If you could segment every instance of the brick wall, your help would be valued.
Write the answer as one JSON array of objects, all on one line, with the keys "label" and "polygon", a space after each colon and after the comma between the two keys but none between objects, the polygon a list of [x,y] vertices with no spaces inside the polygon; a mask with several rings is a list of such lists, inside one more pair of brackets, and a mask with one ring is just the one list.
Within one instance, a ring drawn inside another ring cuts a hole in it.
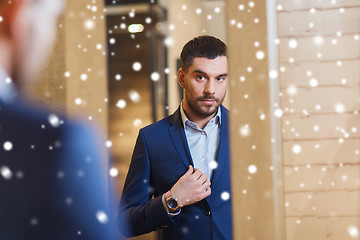
[{"label": "brick wall", "polygon": [[360,218],[360,119],[359,113],[360,105],[360,0],[329,1],[319,0],[310,1],[298,0],[279,0],[278,5],[278,23],[280,79],[280,108],[284,112],[281,118],[282,130],[282,137],[286,231],[286,240],[323,239],[345,240],[359,238]]}]

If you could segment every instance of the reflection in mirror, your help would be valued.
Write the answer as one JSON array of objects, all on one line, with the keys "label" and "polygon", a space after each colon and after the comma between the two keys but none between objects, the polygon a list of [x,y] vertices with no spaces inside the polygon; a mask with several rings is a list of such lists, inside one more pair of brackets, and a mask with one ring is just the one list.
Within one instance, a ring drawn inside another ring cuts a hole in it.
[{"label": "reflection in mirror", "polygon": [[[106,4],[107,39],[109,103],[109,131],[110,139],[108,143],[111,148],[112,160],[110,174],[114,183],[118,186],[117,192],[121,193],[122,188],[129,166],[133,149],[139,129],[172,113],[177,109],[181,100],[182,89],[178,86],[177,79],[178,61],[181,50],[184,44],[195,36],[206,34],[211,34],[225,40],[225,1],[192,1],[188,0],[182,1],[142,1],[108,0]],[[156,234],[148,234],[135,239],[157,239]]]},{"label": "reflection in mirror", "polygon": [[[113,161],[111,174],[120,191],[129,166],[132,151],[139,128],[149,124],[175,111],[181,99],[177,81],[177,62],[182,46],[190,39],[197,35],[206,34],[217,36],[233,46],[230,51],[237,54],[230,59],[232,85],[230,94],[240,96],[229,101],[234,114],[243,124],[234,126],[237,141],[232,142],[232,149],[248,148],[235,155],[238,161],[242,160],[239,168],[233,168],[239,176],[243,174],[243,188],[239,189],[239,204],[244,204],[263,184],[262,172],[268,174],[278,173],[267,194],[261,193],[261,197],[266,198],[278,194],[273,206],[282,205],[271,216],[282,233],[271,239],[359,239],[360,213],[360,181],[359,90],[360,80],[359,17],[360,5],[357,0],[341,1],[314,1],[284,0],[263,2],[245,1],[192,1],[188,0],[136,1],[109,0],[106,9],[107,18],[109,105],[110,138],[112,142]],[[255,214],[264,215],[250,204],[236,209],[235,214],[250,226],[258,226]],[[265,166],[263,159],[257,156],[270,157],[273,165]],[[275,10],[266,16],[266,10],[272,3]],[[259,108],[258,101],[266,102],[267,107]],[[279,192],[273,192],[273,186],[281,185]],[[157,239],[153,234],[142,239]],[[271,96],[259,96],[260,91]],[[264,138],[268,130],[270,138]],[[267,128],[261,133],[266,122]],[[267,24],[273,18],[273,24]],[[274,220],[276,214],[280,215]]]}]

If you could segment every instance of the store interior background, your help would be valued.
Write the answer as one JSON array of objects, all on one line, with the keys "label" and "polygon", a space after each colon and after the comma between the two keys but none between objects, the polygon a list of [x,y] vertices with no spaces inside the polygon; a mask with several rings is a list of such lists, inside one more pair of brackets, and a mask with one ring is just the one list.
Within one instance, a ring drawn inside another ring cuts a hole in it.
[{"label": "store interior background", "polygon": [[[180,103],[182,92],[177,83],[178,58],[183,45],[194,36],[205,34],[214,35],[228,44],[230,82],[225,104],[231,111],[232,187],[231,201],[234,207],[234,239],[242,240],[273,239],[302,240],[335,239],[359,239],[360,213],[360,2],[356,0],[270,0],[266,1],[224,0],[160,0],[156,1],[126,0],[67,1],[66,10],[59,23],[59,32],[55,49],[39,83],[29,88],[29,95],[36,101],[48,104],[57,110],[95,125],[105,140],[103,146],[104,164],[110,168],[109,175],[119,198],[139,129],[174,112]],[[134,239],[157,239],[157,235],[153,233]]]}]

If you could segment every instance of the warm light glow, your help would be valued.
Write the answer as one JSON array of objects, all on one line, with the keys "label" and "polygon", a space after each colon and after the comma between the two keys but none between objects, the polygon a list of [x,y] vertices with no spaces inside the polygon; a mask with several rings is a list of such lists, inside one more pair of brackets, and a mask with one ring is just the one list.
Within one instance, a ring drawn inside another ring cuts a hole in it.
[{"label": "warm light glow", "polygon": [[131,33],[138,33],[143,31],[144,30],[144,26],[141,24],[132,24],[128,26],[128,31]]}]

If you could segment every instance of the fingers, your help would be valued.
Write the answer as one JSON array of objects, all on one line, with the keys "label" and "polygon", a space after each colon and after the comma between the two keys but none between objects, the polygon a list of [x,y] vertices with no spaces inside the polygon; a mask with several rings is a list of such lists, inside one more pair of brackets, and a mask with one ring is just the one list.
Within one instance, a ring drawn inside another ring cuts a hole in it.
[{"label": "fingers", "polygon": [[198,179],[199,183],[200,181],[202,185],[203,184],[207,181],[207,175],[206,174],[202,174]]},{"label": "fingers", "polygon": [[[199,192],[200,193],[204,193],[208,191],[210,190],[210,188],[211,182],[206,179],[206,175],[204,175],[206,174],[202,175],[200,179],[198,180],[199,186],[198,188]],[[210,192],[206,193],[205,196],[206,197],[211,194],[211,190]],[[203,195],[202,197],[204,197]],[[200,180],[201,179],[203,180]]]},{"label": "fingers", "polygon": [[189,165],[189,167],[187,171],[183,176],[184,177],[190,176],[194,171],[193,166],[191,165]]},{"label": "fingers", "polygon": [[207,179],[207,175],[202,173],[199,169],[195,168],[195,170],[192,165],[189,165],[189,167],[187,171],[183,176],[183,177],[187,177],[191,175],[192,175],[192,178],[196,181],[200,179],[201,182],[202,180],[202,183],[206,181]]},{"label": "fingers", "polygon": [[205,190],[210,187],[211,183],[210,181],[205,181],[202,186],[204,190]]},{"label": "fingers", "polygon": [[211,196],[211,188],[209,187],[205,189],[207,190],[203,192],[202,192],[201,196],[202,194],[201,199],[203,199],[209,196],[210,194]]},{"label": "fingers", "polygon": [[199,169],[195,168],[193,173],[192,176],[195,181],[197,181],[202,175],[202,173]]},{"label": "fingers", "polygon": [[[207,196],[211,194],[211,191],[210,184],[211,185],[210,181],[206,181],[201,187],[201,193],[205,193],[206,197]],[[207,193],[205,192],[207,192],[209,193]],[[210,191],[210,192],[209,192],[208,191]]]}]

